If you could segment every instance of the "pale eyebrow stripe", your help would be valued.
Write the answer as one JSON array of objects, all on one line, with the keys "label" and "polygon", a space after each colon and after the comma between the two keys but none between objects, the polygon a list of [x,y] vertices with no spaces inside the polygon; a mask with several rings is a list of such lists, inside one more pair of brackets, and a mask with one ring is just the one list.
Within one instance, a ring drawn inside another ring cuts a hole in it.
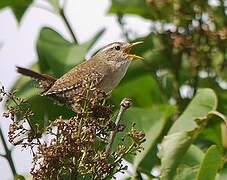
[{"label": "pale eyebrow stripe", "polygon": [[116,42],[109,44],[105,46],[100,50],[103,51],[104,51],[112,48],[116,46],[117,45],[122,45],[122,43]]}]

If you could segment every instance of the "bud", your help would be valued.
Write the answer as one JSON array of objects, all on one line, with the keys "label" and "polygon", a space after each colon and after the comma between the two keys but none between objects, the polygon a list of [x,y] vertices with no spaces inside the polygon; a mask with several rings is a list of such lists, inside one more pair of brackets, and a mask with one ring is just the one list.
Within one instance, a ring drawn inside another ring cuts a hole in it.
[{"label": "bud", "polygon": [[3,115],[3,117],[8,118],[10,114],[9,112],[4,112]]},{"label": "bud", "polygon": [[125,110],[131,107],[132,106],[132,102],[131,99],[127,98],[124,98],[121,102],[120,104]]}]

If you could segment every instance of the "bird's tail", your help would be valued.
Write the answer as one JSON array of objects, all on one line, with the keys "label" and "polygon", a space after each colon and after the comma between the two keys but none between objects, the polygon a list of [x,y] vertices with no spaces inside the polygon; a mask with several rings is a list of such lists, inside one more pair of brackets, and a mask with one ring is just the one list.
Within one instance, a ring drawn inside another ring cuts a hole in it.
[{"label": "bird's tail", "polygon": [[28,76],[37,81],[38,81],[40,87],[43,88],[44,92],[48,90],[53,84],[56,80],[54,77],[44,74],[41,74],[25,68],[19,67],[17,65],[16,69],[17,67],[17,72],[23,75]]}]

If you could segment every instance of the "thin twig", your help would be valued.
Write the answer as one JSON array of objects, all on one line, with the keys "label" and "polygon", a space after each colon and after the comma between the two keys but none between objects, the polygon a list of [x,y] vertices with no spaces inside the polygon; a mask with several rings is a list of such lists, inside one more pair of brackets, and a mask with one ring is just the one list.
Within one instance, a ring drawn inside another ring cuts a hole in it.
[{"label": "thin twig", "polygon": [[123,15],[121,14],[117,14],[117,21],[121,29],[122,33],[128,42],[130,42],[130,37],[129,39],[128,31],[125,29],[123,19]]},{"label": "thin twig", "polygon": [[[75,44],[79,44],[78,43],[75,33],[74,33],[72,28],[68,20],[65,15],[65,11],[64,10],[66,6],[68,1],[66,0],[63,2],[63,6],[62,7],[58,7],[59,13],[63,20],[73,39]],[[41,5],[37,5],[34,7],[41,8],[55,14],[59,14],[57,13],[56,13],[51,9],[48,8],[48,7]]]},{"label": "thin twig", "polygon": [[0,154],[0,157],[2,157],[6,158],[6,155],[2,154]]},{"label": "thin twig", "polygon": [[134,177],[138,180],[143,180],[141,173],[137,170],[136,173],[136,177]]},{"label": "thin twig", "polygon": [[125,98],[121,101],[120,105],[120,109],[117,116],[115,124],[116,128],[111,132],[110,137],[108,143],[106,147],[106,151],[105,151],[107,158],[110,154],[112,145],[117,132],[118,132],[117,129],[118,126],[121,120],[121,118],[125,110],[126,110],[130,107],[132,103],[130,102],[132,101],[126,98]]},{"label": "thin twig", "polygon": [[[19,107],[20,110],[22,110],[21,107],[17,102],[14,97],[13,97],[6,93],[6,95],[7,97],[12,99],[16,106]],[[34,135],[36,135],[36,132],[32,125],[30,121],[30,118],[29,120],[26,116],[25,118],[28,123],[30,127],[32,132],[33,132]],[[38,144],[41,145],[41,143],[38,137],[36,137]]]},{"label": "thin twig", "polygon": [[75,44],[79,44],[78,43],[75,33],[74,33],[72,28],[68,20],[65,15],[64,9],[62,7],[60,10],[60,14],[62,18],[64,21],[64,22],[66,25],[73,39]]},{"label": "thin twig", "polygon": [[129,153],[133,148],[133,146],[134,148],[136,144],[137,143],[133,142],[126,151],[119,156],[114,162],[115,164],[122,160],[123,156]]},{"label": "thin twig", "polygon": [[0,138],[2,139],[2,143],[5,150],[5,155],[1,155],[1,156],[6,158],[8,161],[12,172],[14,176],[17,174],[14,163],[13,162],[11,154],[11,150],[9,150],[9,149],[4,138],[1,128],[0,129]]}]

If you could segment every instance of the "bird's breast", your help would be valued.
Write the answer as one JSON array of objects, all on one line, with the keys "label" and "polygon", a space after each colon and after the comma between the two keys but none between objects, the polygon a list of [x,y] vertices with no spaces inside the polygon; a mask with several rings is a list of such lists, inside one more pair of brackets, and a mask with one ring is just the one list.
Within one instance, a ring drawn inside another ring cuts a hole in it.
[{"label": "bird's breast", "polygon": [[125,61],[127,62],[119,62],[119,64],[116,64],[116,65],[111,72],[107,73],[107,74],[103,79],[102,85],[101,89],[107,93],[114,89],[119,83],[125,75],[130,64],[130,61]]}]

